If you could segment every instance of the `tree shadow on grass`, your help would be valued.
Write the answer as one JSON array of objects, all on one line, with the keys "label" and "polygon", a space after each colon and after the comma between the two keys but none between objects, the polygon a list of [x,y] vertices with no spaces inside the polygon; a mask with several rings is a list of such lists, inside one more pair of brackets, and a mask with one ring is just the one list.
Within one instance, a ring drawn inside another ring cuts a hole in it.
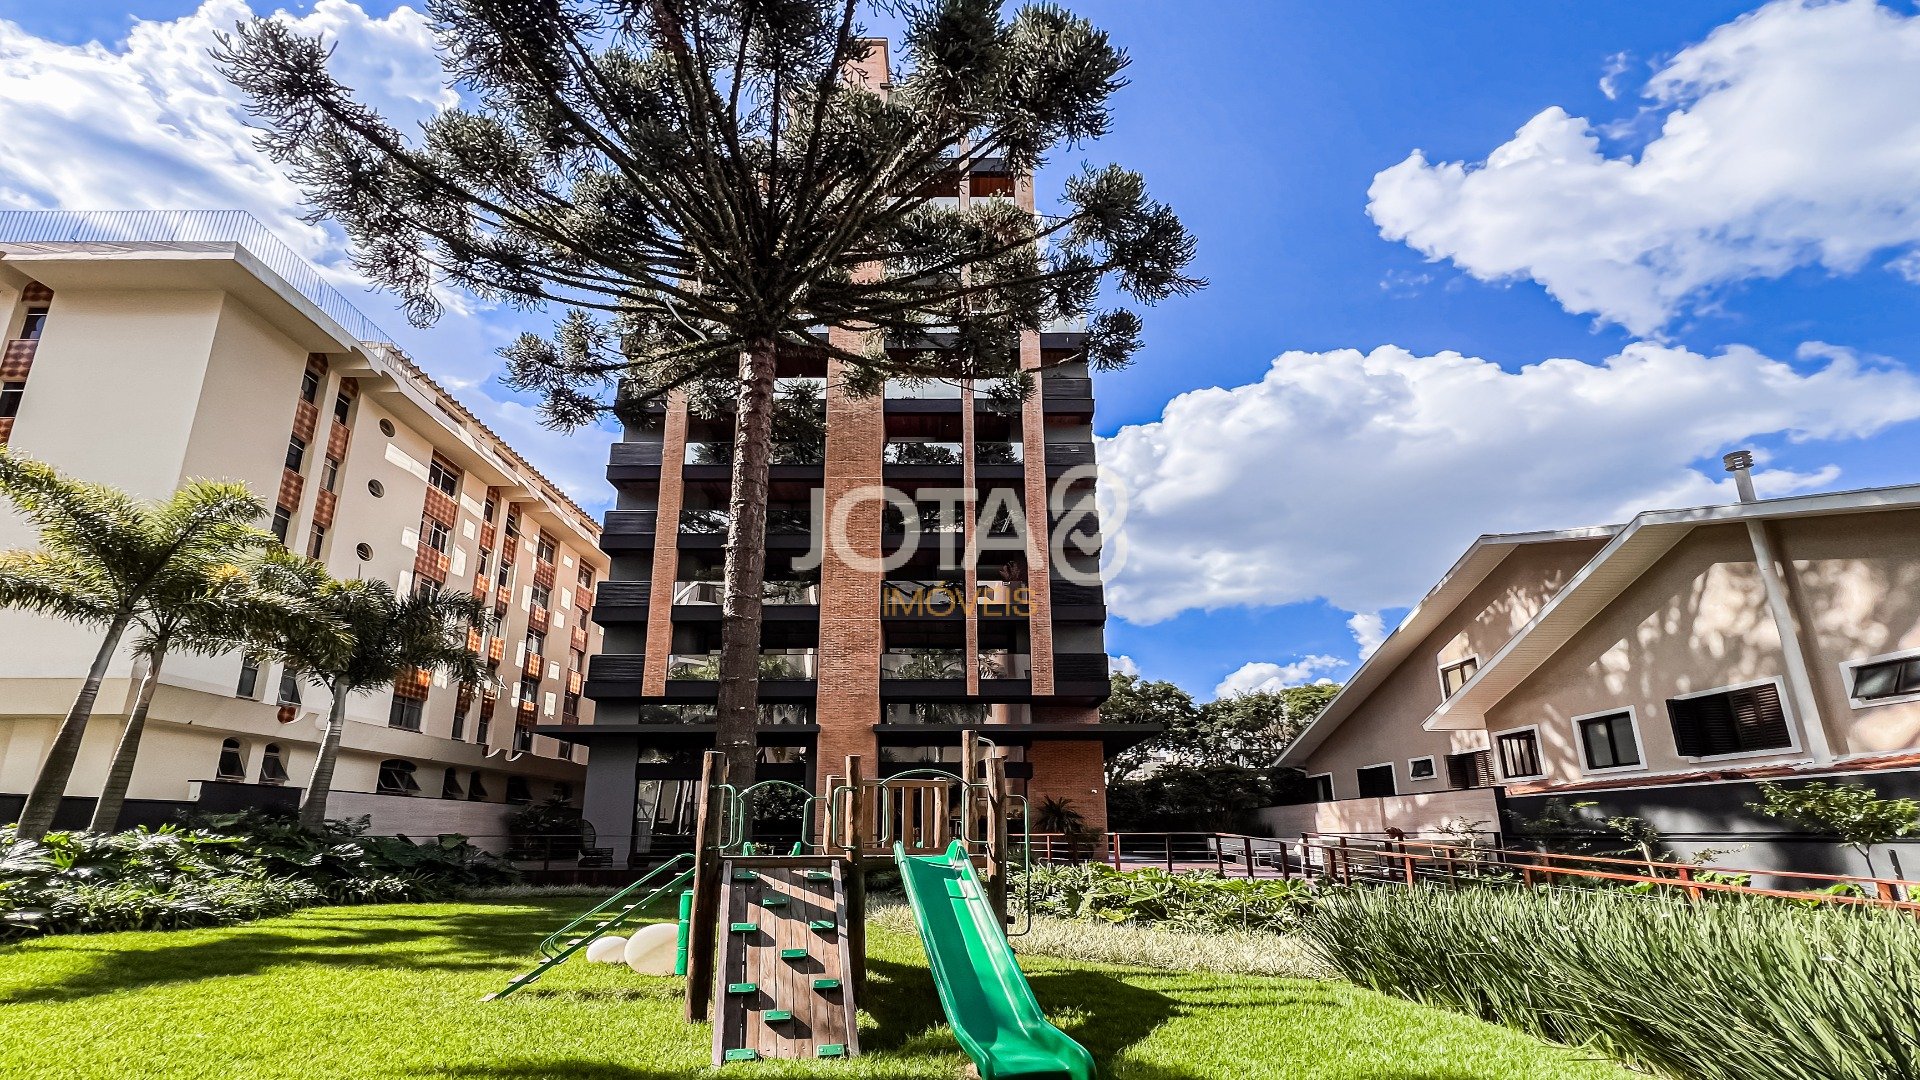
[{"label": "tree shadow on grass", "polygon": [[164,934],[161,944],[132,944],[120,935],[62,937],[57,943],[62,953],[85,956],[87,965],[56,983],[20,987],[0,993],[0,1004],[66,1001],[210,978],[251,975],[289,964],[310,963],[342,968],[391,967],[412,970],[477,971],[530,963],[537,937],[530,936],[539,916],[525,911],[478,911],[453,914],[406,914],[382,911],[355,919],[348,909],[324,909],[326,917],[294,916],[265,923],[179,932],[177,943]]},{"label": "tree shadow on grass", "polygon": [[610,1063],[580,1059],[559,1059],[541,1060],[522,1058],[505,1060],[484,1065],[440,1067],[427,1072],[417,1072],[413,1075],[464,1080],[552,1080],[562,1077],[572,1080],[683,1080],[688,1075],[685,1071],[664,1072],[632,1068]]}]

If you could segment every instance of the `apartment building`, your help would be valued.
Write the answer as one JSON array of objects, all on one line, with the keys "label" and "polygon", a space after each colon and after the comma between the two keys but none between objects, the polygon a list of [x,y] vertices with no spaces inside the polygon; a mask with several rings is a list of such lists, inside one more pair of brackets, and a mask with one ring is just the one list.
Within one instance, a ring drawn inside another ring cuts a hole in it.
[{"label": "apartment building", "polygon": [[[818,396],[823,440],[777,446],[771,471],[762,672],[761,775],[820,787],[849,755],[860,754],[870,775],[956,767],[962,731],[977,729],[1009,752],[1009,775],[1031,800],[1064,799],[1096,829],[1105,826],[1104,754],[1142,734],[1098,723],[1098,707],[1109,691],[1097,522],[1086,514],[1093,492],[1092,390],[1079,327],[1057,326],[1023,334],[1022,366],[1037,372],[1038,389],[1016,412],[995,411],[973,385],[893,385],[883,397],[854,397],[844,389],[836,360],[794,349],[778,359],[781,393],[805,384]],[[732,416],[696,416],[677,394],[626,428],[607,469],[618,498],[600,537],[611,567],[593,606],[607,642],[589,669],[586,695],[597,702],[596,722],[577,734],[593,748],[584,810],[606,843],[635,855],[672,849],[688,840],[700,753],[713,747],[722,564],[730,480]],[[988,160],[935,195],[957,206],[988,197],[1034,208],[1031,178]],[[854,351],[867,344],[836,328],[835,343]]]},{"label": "apartment building", "polygon": [[1282,758],[1308,775],[1317,802],[1267,811],[1267,824],[1282,833],[1432,834],[1447,821],[1481,821],[1491,830],[1540,817],[1550,799],[1598,821],[1617,814],[1645,818],[1678,850],[1742,848],[1741,865],[1860,871],[1828,838],[1810,836],[1749,810],[1761,781],[1864,783],[1891,797],[1920,793],[1920,485],[1757,500],[1744,451],[1727,457],[1742,499],[1735,504],[1642,513],[1624,526],[1480,538]]},{"label": "apartment building", "polygon": [[[334,816],[371,814],[376,832],[501,834],[513,804],[577,795],[585,753],[555,735],[592,717],[581,696],[586,658],[599,644],[587,614],[607,563],[597,548],[598,524],[417,366],[248,214],[220,213],[0,213],[0,306],[8,339],[0,372],[0,436],[12,447],[78,477],[158,499],[191,477],[242,480],[272,505],[270,527],[289,547],[324,561],[336,577],[382,579],[403,592],[430,584],[487,598],[498,628],[471,641],[495,669],[495,686],[472,696],[432,676],[352,699],[330,810]],[[169,657],[154,701],[123,824],[167,819],[180,807],[291,803],[313,763],[328,705],[324,689],[295,682],[275,665],[237,655]],[[16,813],[97,646],[94,631],[13,611],[0,615],[0,811]],[[104,685],[59,821],[83,824],[144,673],[123,654]],[[0,519],[0,548],[33,546],[32,529],[11,514]]]}]

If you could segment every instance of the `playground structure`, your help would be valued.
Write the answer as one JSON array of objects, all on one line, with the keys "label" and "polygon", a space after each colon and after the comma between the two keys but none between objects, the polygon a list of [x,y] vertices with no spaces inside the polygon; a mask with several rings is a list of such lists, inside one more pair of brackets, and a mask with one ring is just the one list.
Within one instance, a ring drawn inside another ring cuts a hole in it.
[{"label": "playground structure", "polygon": [[[766,781],[741,789],[729,784],[724,754],[705,754],[693,852],[668,861],[549,936],[540,946],[542,961],[487,999],[509,996],[603,936],[622,930],[667,897],[680,897],[678,973],[685,978],[685,1018],[692,1023],[713,1019],[713,1064],[780,1058],[839,1058],[858,1054],[857,1002],[865,987],[866,868],[869,860],[889,859],[898,867],[948,1022],[984,1080],[1027,1077],[1091,1080],[1095,1071],[1089,1052],[1047,1021],[1013,955],[1007,936],[1010,877],[1028,858],[1025,803],[1008,785],[1004,755],[989,741],[969,731],[962,736],[960,771],[919,770],[883,779],[867,778],[856,755],[815,794],[787,781]],[[754,839],[756,819],[772,817],[777,804],[797,813],[800,838],[778,854]]]}]

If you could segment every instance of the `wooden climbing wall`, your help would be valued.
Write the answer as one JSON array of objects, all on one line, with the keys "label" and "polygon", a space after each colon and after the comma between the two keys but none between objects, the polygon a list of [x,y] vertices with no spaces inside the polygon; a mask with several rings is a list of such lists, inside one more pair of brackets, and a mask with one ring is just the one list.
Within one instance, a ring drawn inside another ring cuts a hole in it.
[{"label": "wooden climbing wall", "polygon": [[780,1058],[848,1057],[858,1052],[856,1010],[845,909],[841,859],[799,856],[793,857],[745,857],[725,860],[722,867],[721,945],[714,990],[719,1006],[714,1031],[714,1063]]}]

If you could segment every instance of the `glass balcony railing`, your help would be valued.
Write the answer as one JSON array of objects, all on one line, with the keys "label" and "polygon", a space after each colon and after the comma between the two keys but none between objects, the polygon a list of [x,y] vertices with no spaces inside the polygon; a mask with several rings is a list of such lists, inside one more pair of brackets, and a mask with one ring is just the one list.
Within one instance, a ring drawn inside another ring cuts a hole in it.
[{"label": "glass balcony railing", "polygon": [[[761,650],[757,672],[760,678],[766,680],[814,679],[817,675],[817,649],[789,649],[785,650]],[[713,681],[719,679],[720,652],[716,650],[706,653],[677,653],[669,655],[667,678],[673,679]]]},{"label": "glass balcony railing", "polygon": [[984,680],[1004,679],[1013,680],[1031,679],[1031,658],[1029,654],[1006,651],[982,651],[979,655],[980,677]]},{"label": "glass balcony railing", "polygon": [[926,680],[965,679],[965,650],[955,649],[889,649],[881,655],[881,678],[886,679],[913,679]]},{"label": "glass balcony railing", "polygon": [[[778,465],[815,465],[824,462],[824,443],[780,441],[772,445],[771,463]],[[734,443],[730,441],[709,440],[687,442],[684,463],[690,465],[731,465],[733,461]]]},{"label": "glass balcony railing", "polygon": [[896,702],[885,705],[882,722],[889,724],[1023,724],[1032,722],[1030,707],[1024,704],[990,704],[951,702]]},{"label": "glass balcony railing", "polygon": [[[819,587],[817,583],[794,580],[787,581],[769,580],[762,584],[762,603],[772,605],[817,605],[819,601]],[[716,581],[676,581],[673,603],[677,605],[719,605],[722,601],[724,583]]]},{"label": "glass balcony railing", "polygon": [[936,380],[923,380],[913,381],[889,380],[886,385],[885,396],[891,399],[959,399],[961,395],[961,388],[952,382]]},{"label": "glass balcony railing", "polygon": [[883,460],[886,464],[903,465],[960,465],[963,460],[963,445],[958,442],[923,440],[888,441],[884,449]]},{"label": "glass balcony railing", "polygon": [[[811,532],[812,508],[771,505],[767,508],[767,533],[772,534],[806,534]],[[719,534],[727,532],[731,519],[728,510],[716,508],[683,508],[680,517],[681,531],[686,533]]]},{"label": "glass balcony railing", "polygon": [[[696,704],[676,705],[651,704],[640,706],[639,722],[649,724],[713,724],[718,721],[717,706],[710,704]],[[759,722],[763,725],[785,725],[808,724],[815,722],[812,705],[797,703],[761,703],[759,707]]]},{"label": "glass balcony railing", "polygon": [[1007,464],[1017,464],[1024,461],[1024,443],[1016,441],[976,441],[974,445],[974,457],[976,465]]}]

